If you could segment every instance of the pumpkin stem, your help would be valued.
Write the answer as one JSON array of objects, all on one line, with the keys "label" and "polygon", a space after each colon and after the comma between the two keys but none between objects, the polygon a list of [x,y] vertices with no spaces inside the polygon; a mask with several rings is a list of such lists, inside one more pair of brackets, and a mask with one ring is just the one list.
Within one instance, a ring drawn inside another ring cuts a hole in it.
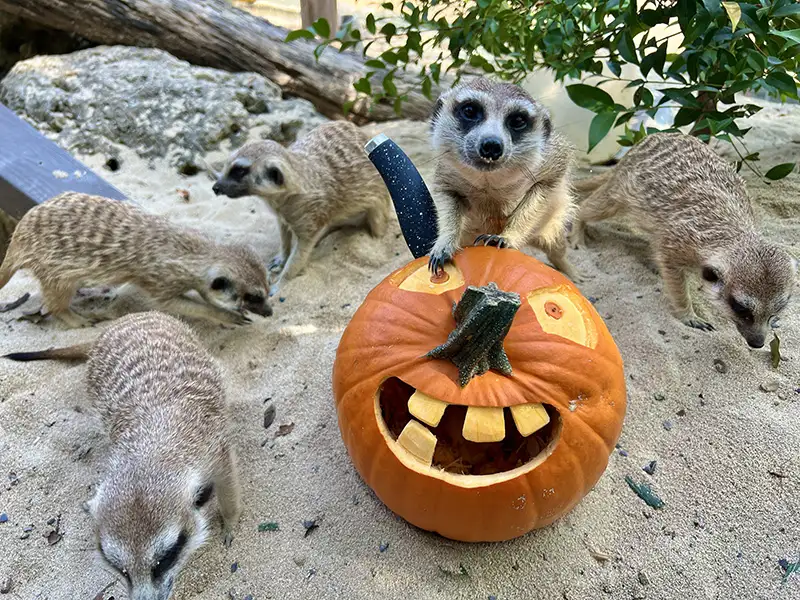
[{"label": "pumpkin stem", "polygon": [[503,341],[521,304],[520,296],[516,293],[501,291],[494,282],[482,287],[468,286],[458,303],[454,304],[453,313],[456,323],[456,329],[450,333],[446,342],[430,351],[425,357],[437,359],[449,359],[459,368],[459,383],[462,388],[474,377],[485,373],[491,369],[498,371],[505,375],[511,375],[512,367],[503,348]]}]

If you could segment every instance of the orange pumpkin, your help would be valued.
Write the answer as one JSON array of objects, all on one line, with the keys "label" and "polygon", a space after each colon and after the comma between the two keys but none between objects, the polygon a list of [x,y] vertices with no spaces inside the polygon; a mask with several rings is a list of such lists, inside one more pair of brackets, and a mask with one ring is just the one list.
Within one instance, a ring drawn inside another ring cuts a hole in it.
[{"label": "orange pumpkin", "polygon": [[390,509],[414,525],[459,541],[498,541],[510,539],[549,524],[572,509],[601,477],[621,430],[627,404],[622,359],[610,333],[590,302],[561,273],[516,250],[471,246],[456,255],[442,277],[430,277],[425,256],[396,271],[371,291],[342,335],[334,366],[333,387],[342,438],[359,474]]}]

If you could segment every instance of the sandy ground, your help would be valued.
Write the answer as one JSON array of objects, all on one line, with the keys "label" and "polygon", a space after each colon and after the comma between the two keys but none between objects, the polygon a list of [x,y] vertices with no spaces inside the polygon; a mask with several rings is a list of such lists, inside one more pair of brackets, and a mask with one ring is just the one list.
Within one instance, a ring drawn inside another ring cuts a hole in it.
[{"label": "sandy ground", "polygon": [[[469,545],[450,542],[414,528],[392,515],[359,479],[339,438],[329,376],[340,334],[363,298],[384,276],[410,259],[396,222],[384,240],[372,240],[363,232],[337,232],[323,240],[307,273],[283,287],[272,318],[235,331],[197,323],[197,329],[226,369],[244,488],[244,513],[231,549],[215,539],[186,567],[175,599],[353,598],[478,599],[785,599],[800,597],[800,576],[783,583],[779,560],[800,560],[800,305],[795,300],[782,320],[783,363],[772,371],[767,350],[750,350],[732,327],[717,320],[719,332],[708,334],[686,328],[669,316],[659,280],[643,263],[643,243],[619,221],[595,226],[596,241],[572,256],[581,269],[596,276],[581,287],[607,321],[625,360],[630,404],[620,443],[602,479],[574,511],[553,526],[507,543]],[[0,525],[0,583],[11,577],[10,599],[124,599],[125,593],[115,579],[93,556],[90,518],[80,509],[101,475],[108,442],[85,400],[82,365],[1,363],[0,378],[0,511],[9,519]],[[206,230],[217,237],[247,239],[266,260],[278,250],[277,223],[258,199],[216,199],[205,176],[183,177],[157,162],[154,170],[132,155],[124,156],[121,170],[112,173],[102,168],[103,157],[80,157],[147,209]],[[17,318],[39,298],[34,280],[21,273],[0,294],[0,302],[12,301],[30,289],[35,295],[25,307],[0,315],[0,353],[70,343],[95,337],[97,330],[63,331],[47,321],[37,325]],[[800,253],[800,175],[771,185],[749,178],[768,235]],[[761,150],[764,164],[797,159],[800,152],[800,111],[772,106],[758,117],[758,130],[750,136],[750,151]],[[424,125],[402,122],[380,127],[411,154],[427,178],[433,168]],[[649,482],[667,505],[658,511],[648,507],[625,485],[624,476]],[[118,311],[145,307],[123,296],[111,305]],[[277,410],[276,422],[265,431],[262,417],[269,403]],[[306,537],[303,522],[321,516],[320,526]],[[59,539],[53,546],[49,520],[59,518]],[[261,522],[278,522],[279,531],[258,532]],[[641,469],[653,460],[658,464],[652,477]],[[714,368],[716,358],[727,364],[725,374]],[[189,189],[190,202],[183,201],[176,190]],[[279,426],[292,424],[289,434],[278,436]]]}]

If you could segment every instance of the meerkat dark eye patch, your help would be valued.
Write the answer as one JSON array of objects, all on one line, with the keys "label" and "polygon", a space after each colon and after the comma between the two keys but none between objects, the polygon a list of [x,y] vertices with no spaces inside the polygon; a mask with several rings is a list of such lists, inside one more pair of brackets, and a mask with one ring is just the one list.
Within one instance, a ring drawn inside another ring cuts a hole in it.
[{"label": "meerkat dark eye patch", "polygon": [[734,298],[729,298],[729,305],[731,309],[735,314],[743,319],[748,320],[753,320],[753,313],[751,309],[738,301]]},{"label": "meerkat dark eye patch", "polygon": [[245,294],[243,297],[244,302],[250,305],[262,305],[265,301],[265,297],[261,295],[255,294]]},{"label": "meerkat dark eye patch", "polygon": [[250,166],[246,164],[234,163],[229,170],[228,177],[236,181],[240,181],[247,176],[250,172]]},{"label": "meerkat dark eye patch", "polygon": [[175,543],[164,552],[160,556],[151,570],[151,575],[154,580],[160,579],[174,566],[178,559],[187,542],[187,537],[185,532],[181,532]]},{"label": "meerkat dark eye patch", "polygon": [[484,117],[484,109],[480,104],[474,101],[467,101],[458,105],[454,112],[455,117],[459,120],[462,129],[466,130],[470,129],[482,121]]},{"label": "meerkat dark eye patch", "polygon": [[214,490],[213,484],[209,483],[198,490],[195,497],[194,504],[195,508],[201,508],[207,504],[211,498],[213,494]]},{"label": "meerkat dark eye patch", "polygon": [[521,133],[531,128],[532,124],[532,120],[530,116],[523,112],[517,112],[515,113],[511,113],[506,119],[506,127],[513,133]]},{"label": "meerkat dark eye patch", "polygon": [[211,285],[211,289],[216,291],[220,291],[228,289],[232,287],[232,282],[228,278],[222,277],[217,277],[212,281]]},{"label": "meerkat dark eye patch", "polygon": [[266,170],[266,175],[267,179],[273,183],[278,186],[282,186],[284,183],[284,177],[280,169],[275,167],[271,167]]},{"label": "meerkat dark eye patch", "polygon": [[712,267],[707,266],[702,268],[702,278],[706,281],[712,283],[716,283],[720,280],[720,276],[718,271]]}]

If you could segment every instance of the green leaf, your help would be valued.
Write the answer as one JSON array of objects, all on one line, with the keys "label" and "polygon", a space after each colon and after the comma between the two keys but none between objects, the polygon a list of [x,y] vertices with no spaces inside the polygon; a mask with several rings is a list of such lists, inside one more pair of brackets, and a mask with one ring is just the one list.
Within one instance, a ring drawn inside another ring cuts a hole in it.
[{"label": "green leaf", "polygon": [[630,35],[627,31],[623,31],[618,38],[616,44],[617,50],[622,58],[626,61],[633,64],[638,64],[638,60],[636,54],[636,50],[634,44]]},{"label": "green leaf", "polygon": [[644,106],[648,107],[652,106],[654,102],[654,98],[652,92],[643,85],[635,90],[633,99],[636,106],[644,105]]},{"label": "green leaf", "polygon": [[738,3],[729,1],[725,1],[721,3],[725,9],[731,21],[731,25],[732,31],[735,31],[738,24],[741,18],[741,9]]},{"label": "green leaf", "polygon": [[565,87],[570,98],[576,105],[596,112],[600,112],[614,106],[614,102],[611,96],[601,88],[584,84],[574,84]]},{"label": "green leaf", "polygon": [[365,66],[376,69],[384,69],[385,67],[384,63],[380,60],[375,59],[371,59],[365,62]]},{"label": "green leaf", "polygon": [[621,66],[618,61],[610,60],[606,63],[609,69],[616,77],[621,77]]},{"label": "green leaf", "polygon": [[425,77],[422,82],[421,86],[423,95],[427,98],[432,100],[431,93],[432,85],[430,77]]},{"label": "green leaf", "polygon": [[790,41],[795,45],[800,44],[800,29],[795,29],[783,31],[771,30],[770,33],[781,37]]},{"label": "green leaf", "polygon": [[590,125],[589,132],[589,145],[588,152],[590,152],[604,139],[614,125],[617,113],[613,112],[602,112],[595,115]]},{"label": "green leaf", "polygon": [[369,79],[365,77],[362,77],[353,84],[354,89],[359,92],[367,95],[371,95],[371,85]]},{"label": "green leaf", "polygon": [[685,126],[694,123],[702,114],[702,110],[693,108],[683,107],[675,114],[673,125],[676,128]]},{"label": "green leaf", "polygon": [[301,29],[295,30],[289,32],[284,41],[288,43],[298,39],[314,39],[315,35],[313,32],[306,29]]},{"label": "green leaf", "polygon": [[794,15],[800,14],[800,4],[795,2],[788,4],[777,9],[770,15],[774,18],[779,18]]},{"label": "green leaf", "polygon": [[371,35],[375,35],[377,30],[376,25],[375,19],[374,15],[371,13],[366,16],[366,26]]},{"label": "green leaf", "polygon": [[795,169],[796,165],[795,163],[784,163],[771,168],[765,174],[766,179],[774,180],[779,180],[784,178],[790,174]]},{"label": "green leaf", "polygon": [[397,30],[395,25],[391,23],[387,23],[382,27],[380,31],[382,35],[384,35],[387,39],[387,41],[390,41],[392,37],[396,34],[396,30]]},{"label": "green leaf", "polygon": [[382,84],[385,91],[388,96],[393,97],[397,96],[397,89],[393,81],[393,75],[390,73],[383,78]]},{"label": "green leaf", "polygon": [[381,5],[385,10],[392,11],[394,11],[394,6],[393,4],[389,2],[386,2]]},{"label": "green leaf", "polygon": [[344,103],[342,109],[345,117],[349,115],[355,103],[355,100],[350,100],[345,102]]},{"label": "green leaf", "polygon": [[795,81],[791,76],[786,73],[778,72],[774,72],[765,77],[765,82],[779,91],[790,96],[790,97],[797,98],[797,86]]},{"label": "green leaf", "polygon": [[325,18],[318,18],[312,25],[313,30],[321,37],[327,39],[330,35],[330,26]]},{"label": "green leaf", "polygon": [[402,114],[402,106],[403,98],[401,97],[397,97],[394,102],[393,105],[394,112],[399,116],[403,115]]},{"label": "green leaf", "polygon": [[781,360],[780,345],[780,340],[777,334],[773,332],[773,338],[770,343],[770,347],[771,361],[773,369],[778,369]]}]

